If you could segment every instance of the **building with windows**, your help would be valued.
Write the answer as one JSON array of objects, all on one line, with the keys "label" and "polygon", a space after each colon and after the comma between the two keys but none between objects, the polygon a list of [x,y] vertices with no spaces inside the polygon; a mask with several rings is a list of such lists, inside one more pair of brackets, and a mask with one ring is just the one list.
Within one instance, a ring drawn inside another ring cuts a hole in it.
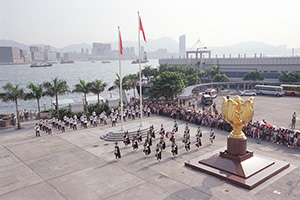
[{"label": "building with windows", "polygon": [[111,44],[97,43],[93,43],[92,54],[95,55],[106,55],[110,53],[111,51]]},{"label": "building with windows", "polygon": [[186,54],[186,36],[185,35],[181,35],[180,37],[179,35],[179,53],[182,57],[183,56]]},{"label": "building with windows", "polygon": [[[220,71],[224,73],[233,81],[241,81],[246,73],[253,71],[257,71],[262,73],[265,77],[265,81],[271,81],[278,82],[278,78],[282,71],[289,73],[294,71],[296,72],[300,72],[300,56],[292,56],[270,57],[262,56],[261,53],[258,57],[255,53],[254,57],[247,57],[245,53],[242,57],[239,53],[238,57],[233,57],[232,58],[230,54],[228,58],[224,55],[221,57],[211,57],[210,52],[206,58],[203,54],[201,58],[196,56],[191,55],[186,58],[159,59],[159,64],[178,65],[187,66],[194,66],[200,69],[205,71],[207,69],[216,65],[220,67]],[[189,55],[192,52],[187,52],[187,55]]]},{"label": "building with windows", "polygon": [[12,64],[23,63],[28,62],[28,58],[27,53],[25,50],[21,50],[20,48],[16,47],[0,47],[0,63],[8,64]]}]

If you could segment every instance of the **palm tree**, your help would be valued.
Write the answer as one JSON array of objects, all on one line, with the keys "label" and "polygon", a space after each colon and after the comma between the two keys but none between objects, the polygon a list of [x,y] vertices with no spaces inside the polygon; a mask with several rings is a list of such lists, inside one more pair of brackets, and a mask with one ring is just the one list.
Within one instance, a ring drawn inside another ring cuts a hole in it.
[{"label": "palm tree", "polygon": [[137,74],[129,74],[128,77],[128,83],[130,88],[134,90],[134,98],[136,98],[136,92],[135,94],[137,84],[139,81],[139,75]]},{"label": "palm tree", "polygon": [[104,91],[104,90],[107,85],[107,83],[106,82],[102,82],[102,80],[96,80],[92,82],[91,92],[95,94],[97,94],[98,100],[98,108],[99,110],[100,102],[100,93]]},{"label": "palm tree", "polygon": [[25,100],[30,99],[36,99],[37,101],[39,117],[40,117],[40,101],[41,97],[45,95],[45,93],[43,91],[42,85],[38,84],[36,85],[32,83],[31,83],[26,87],[28,88],[32,91],[31,92],[26,94],[25,96]]},{"label": "palm tree", "polygon": [[19,115],[18,104],[18,99],[23,99],[24,97],[24,89],[19,87],[18,85],[14,86],[10,83],[5,84],[2,88],[5,92],[3,97],[2,98],[3,102],[14,101],[16,106],[17,119],[18,125],[18,129],[21,129],[20,119]]},{"label": "palm tree", "polygon": [[86,96],[90,91],[92,87],[92,83],[91,82],[87,82],[87,84],[83,79],[82,81],[81,78],[79,83],[75,85],[75,90],[74,88],[73,92],[82,93],[84,94],[84,111],[86,111],[86,109],[87,101]]},{"label": "palm tree", "polygon": [[53,97],[55,96],[56,100],[56,106],[57,116],[59,119],[59,114],[58,99],[58,95],[64,94],[69,91],[68,86],[66,81],[60,79],[59,80],[57,76],[56,78],[52,79],[52,82],[45,82],[44,81],[43,86],[46,90],[45,94],[50,96]]},{"label": "palm tree", "polygon": [[[108,87],[108,91],[115,90],[113,89],[119,88],[120,91],[120,77],[116,72],[117,79],[115,79],[114,84],[114,85],[109,88]],[[123,89],[122,93],[125,89],[125,91],[130,89],[130,87],[128,83],[128,76],[124,76],[122,79],[122,91]]]},{"label": "palm tree", "polygon": [[213,77],[216,75],[221,73],[220,70],[220,66],[216,65],[212,67],[212,70],[214,71],[211,72]]},{"label": "palm tree", "polygon": [[[116,80],[115,78],[114,85],[109,88],[108,87],[108,91],[115,90],[113,89],[120,88],[120,78],[119,74],[116,74],[117,78]],[[124,76],[122,79],[122,89],[125,90],[125,91],[130,89],[130,87],[128,83],[128,76]]]}]

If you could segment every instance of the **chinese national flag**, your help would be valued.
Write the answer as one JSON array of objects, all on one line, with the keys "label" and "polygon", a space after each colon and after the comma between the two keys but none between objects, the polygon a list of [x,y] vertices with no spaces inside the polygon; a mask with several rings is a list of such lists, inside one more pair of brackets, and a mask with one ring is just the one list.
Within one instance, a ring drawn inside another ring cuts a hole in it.
[{"label": "chinese national flag", "polygon": [[142,31],[143,37],[145,42],[147,42],[146,39],[145,34],[142,23],[141,18],[139,15],[139,23],[140,31]]},{"label": "chinese national flag", "polygon": [[121,56],[122,54],[123,49],[122,42],[122,41],[120,29],[118,26],[119,36],[119,43],[120,47],[119,48]]}]

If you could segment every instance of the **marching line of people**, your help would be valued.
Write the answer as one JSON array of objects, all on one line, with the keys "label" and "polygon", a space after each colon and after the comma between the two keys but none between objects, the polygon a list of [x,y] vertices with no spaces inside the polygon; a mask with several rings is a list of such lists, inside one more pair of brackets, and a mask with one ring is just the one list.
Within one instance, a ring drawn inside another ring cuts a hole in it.
[{"label": "marching line of people", "polygon": [[[167,146],[166,141],[169,140],[170,144],[171,151],[171,155],[175,158],[178,154],[178,144],[176,143],[176,139],[178,136],[178,125],[175,119],[174,124],[172,131],[166,132],[162,123],[159,132],[159,140],[155,147],[155,153],[154,155],[157,161],[160,162],[162,158],[162,155]],[[130,139],[128,131],[125,131],[123,137],[124,148],[131,144],[133,149],[132,148],[133,153],[139,149],[139,145],[141,142],[143,146],[142,151],[145,155],[145,159],[151,154],[152,150],[153,141],[154,141],[156,137],[155,130],[153,125],[151,125],[149,131],[148,129],[147,133],[143,143],[142,135],[140,130],[137,131],[136,134],[132,135],[132,139]],[[190,129],[188,123],[186,123],[184,131],[182,138],[182,142],[184,146],[185,151],[188,152],[191,150],[191,140]],[[197,150],[202,146],[202,142],[201,138],[203,135],[201,128],[198,125],[197,131],[195,135],[195,146]],[[115,144],[114,156],[115,154],[115,160],[121,159],[121,154],[120,149],[117,142]],[[215,133],[212,128],[209,134],[210,144],[212,144],[215,138]],[[167,138],[166,140],[165,142],[165,138]]]}]

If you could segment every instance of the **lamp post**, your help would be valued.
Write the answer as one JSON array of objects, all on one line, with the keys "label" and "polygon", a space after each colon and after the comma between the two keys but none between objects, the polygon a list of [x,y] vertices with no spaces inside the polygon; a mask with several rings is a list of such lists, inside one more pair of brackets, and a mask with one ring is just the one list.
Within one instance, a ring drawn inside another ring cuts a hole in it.
[{"label": "lamp post", "polygon": [[51,102],[51,110],[53,110],[53,100],[54,99],[50,98]]}]

